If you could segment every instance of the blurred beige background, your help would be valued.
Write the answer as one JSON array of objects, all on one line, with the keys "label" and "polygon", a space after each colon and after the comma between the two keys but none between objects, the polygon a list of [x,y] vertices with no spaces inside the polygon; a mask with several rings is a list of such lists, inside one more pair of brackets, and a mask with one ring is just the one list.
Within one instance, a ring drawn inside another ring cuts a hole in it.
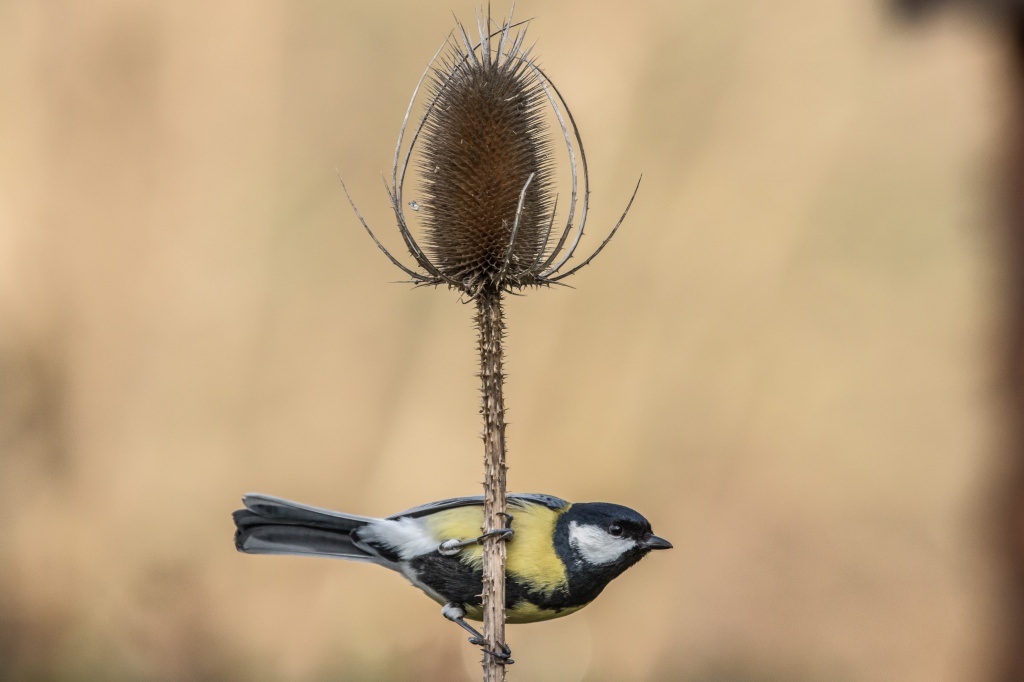
[{"label": "blurred beige background", "polygon": [[[515,680],[676,680],[710,682],[970,681],[983,679],[993,650],[997,580],[986,530],[989,492],[998,471],[1001,411],[994,373],[1001,303],[993,198],[999,169],[1005,58],[998,30],[948,14],[916,27],[895,23],[882,3],[857,0],[712,1],[523,0],[540,61],[572,104],[587,147],[593,183],[591,239],[612,226],[640,172],[645,183],[619,238],[566,289],[534,292],[509,304],[508,373],[510,488],[633,505],[676,545],[626,573],[590,608],[565,620],[510,628]],[[371,565],[236,554],[229,513],[253,490],[364,514],[387,514],[430,499],[478,492],[482,475],[471,311],[446,290],[410,290],[362,231],[344,200],[334,169],[338,167],[371,224],[395,243],[381,182],[412,86],[457,17],[472,21],[473,5],[413,2],[0,1],[0,680],[475,680],[477,655],[435,605],[398,577]]]}]

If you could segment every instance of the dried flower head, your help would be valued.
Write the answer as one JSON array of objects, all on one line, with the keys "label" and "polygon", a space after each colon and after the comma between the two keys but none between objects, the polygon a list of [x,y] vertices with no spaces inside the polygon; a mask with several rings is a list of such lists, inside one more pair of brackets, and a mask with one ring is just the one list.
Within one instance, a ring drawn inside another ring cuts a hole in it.
[{"label": "dried flower head", "polygon": [[[601,244],[578,265],[566,267],[580,243],[587,216],[589,193],[588,169],[580,135],[572,115],[560,92],[523,48],[526,26],[512,23],[511,15],[498,31],[490,33],[490,19],[478,21],[479,40],[473,43],[461,23],[431,61],[414,90],[396,145],[391,183],[384,182],[403,239],[419,270],[404,265],[381,244],[352,202],[352,207],[369,234],[388,258],[418,285],[448,284],[474,298],[485,292],[515,291],[524,287],[555,284],[587,265],[611,240],[632,204],[636,189],[621,217]],[[549,106],[558,122],[568,154],[571,171],[571,194],[565,226],[556,240],[552,236],[558,200],[551,191],[554,184],[554,143],[544,120]],[[422,202],[409,202],[422,213],[425,230],[425,247],[421,247],[409,229],[404,210],[405,177],[415,148],[417,152]],[[405,140],[410,114],[422,85],[429,75],[429,100],[406,148]],[[575,221],[582,174],[582,207]],[[435,66],[439,54],[448,46],[446,56]]]},{"label": "dried flower head", "polygon": [[541,85],[525,56],[513,52],[502,54],[500,49],[491,60],[485,49],[479,60],[474,52],[454,49],[440,68],[434,70],[430,86],[434,106],[424,119],[421,170],[427,253],[437,270],[449,280],[473,283],[496,283],[505,277],[517,285],[524,276],[529,277],[531,264],[538,261],[546,246],[548,217],[551,211],[550,188],[553,176],[551,139],[543,118],[546,99]]}]

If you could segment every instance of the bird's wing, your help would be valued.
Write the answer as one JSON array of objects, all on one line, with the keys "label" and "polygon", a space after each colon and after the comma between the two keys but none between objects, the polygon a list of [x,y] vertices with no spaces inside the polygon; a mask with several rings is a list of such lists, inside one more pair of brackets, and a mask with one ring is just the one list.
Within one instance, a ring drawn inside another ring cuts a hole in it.
[{"label": "bird's wing", "polygon": [[[388,519],[415,518],[426,516],[441,511],[462,507],[483,505],[483,496],[478,495],[446,499],[428,503],[412,508],[388,517]],[[539,504],[554,510],[562,509],[568,506],[568,502],[557,497],[543,494],[514,493],[507,496],[509,503],[513,505],[524,502]]]}]

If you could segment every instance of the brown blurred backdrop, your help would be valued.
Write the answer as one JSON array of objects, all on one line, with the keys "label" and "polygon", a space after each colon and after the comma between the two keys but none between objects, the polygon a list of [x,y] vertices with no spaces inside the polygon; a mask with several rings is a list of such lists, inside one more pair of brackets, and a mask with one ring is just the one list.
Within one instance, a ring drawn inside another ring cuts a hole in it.
[{"label": "brown blurred backdrop", "polygon": [[[998,579],[987,528],[1005,416],[996,381],[1002,281],[994,204],[1006,110],[1004,42],[999,31],[948,13],[917,26],[899,25],[881,3],[856,0],[714,1],[524,0],[516,14],[530,18],[540,60],[572,105],[587,147],[593,183],[591,237],[611,226],[641,171],[645,181],[621,236],[567,288],[536,292],[511,302],[508,347],[511,489],[636,506],[677,547],[632,569],[588,609],[565,620],[510,628],[517,680],[677,680],[711,682],[974,681],[986,676],[997,642]],[[251,489],[363,514],[385,514],[431,499],[478,492],[482,475],[471,311],[447,291],[410,290],[363,233],[344,200],[334,169],[338,167],[371,224],[394,241],[379,172],[390,168],[394,141],[411,88],[457,16],[472,21],[473,6],[414,2],[17,0],[0,3],[0,680],[475,680],[477,655],[431,601],[378,567],[312,559],[242,556],[233,551],[229,513]]]}]

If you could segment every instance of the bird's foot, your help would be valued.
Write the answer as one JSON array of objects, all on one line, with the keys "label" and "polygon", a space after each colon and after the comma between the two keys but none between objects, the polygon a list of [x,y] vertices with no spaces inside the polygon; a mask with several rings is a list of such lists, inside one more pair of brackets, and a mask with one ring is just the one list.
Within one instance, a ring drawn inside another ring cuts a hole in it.
[{"label": "bird's foot", "polygon": [[481,633],[465,621],[465,610],[458,604],[450,602],[442,608],[442,615],[447,619],[455,623],[472,635],[468,641],[472,644],[480,647],[484,654],[491,656],[501,665],[511,665],[515,662],[511,657],[511,649],[503,643],[498,644],[501,651],[495,652],[486,648],[486,640]]},{"label": "bird's foot", "polygon": [[505,518],[505,525],[502,529],[497,529],[484,533],[476,538],[462,541],[455,539],[450,539],[443,542],[439,545],[437,551],[443,556],[452,556],[456,554],[464,548],[471,545],[482,544],[487,538],[496,537],[504,541],[510,540],[513,536],[515,532],[511,527],[513,516],[506,513],[499,514]]},{"label": "bird's foot", "polygon": [[480,637],[470,637],[469,642],[475,645],[480,646],[483,653],[493,657],[499,665],[511,665],[515,663],[511,656],[511,651],[509,647],[502,643],[498,643],[502,651],[498,652],[491,651],[486,648],[486,643]]}]

